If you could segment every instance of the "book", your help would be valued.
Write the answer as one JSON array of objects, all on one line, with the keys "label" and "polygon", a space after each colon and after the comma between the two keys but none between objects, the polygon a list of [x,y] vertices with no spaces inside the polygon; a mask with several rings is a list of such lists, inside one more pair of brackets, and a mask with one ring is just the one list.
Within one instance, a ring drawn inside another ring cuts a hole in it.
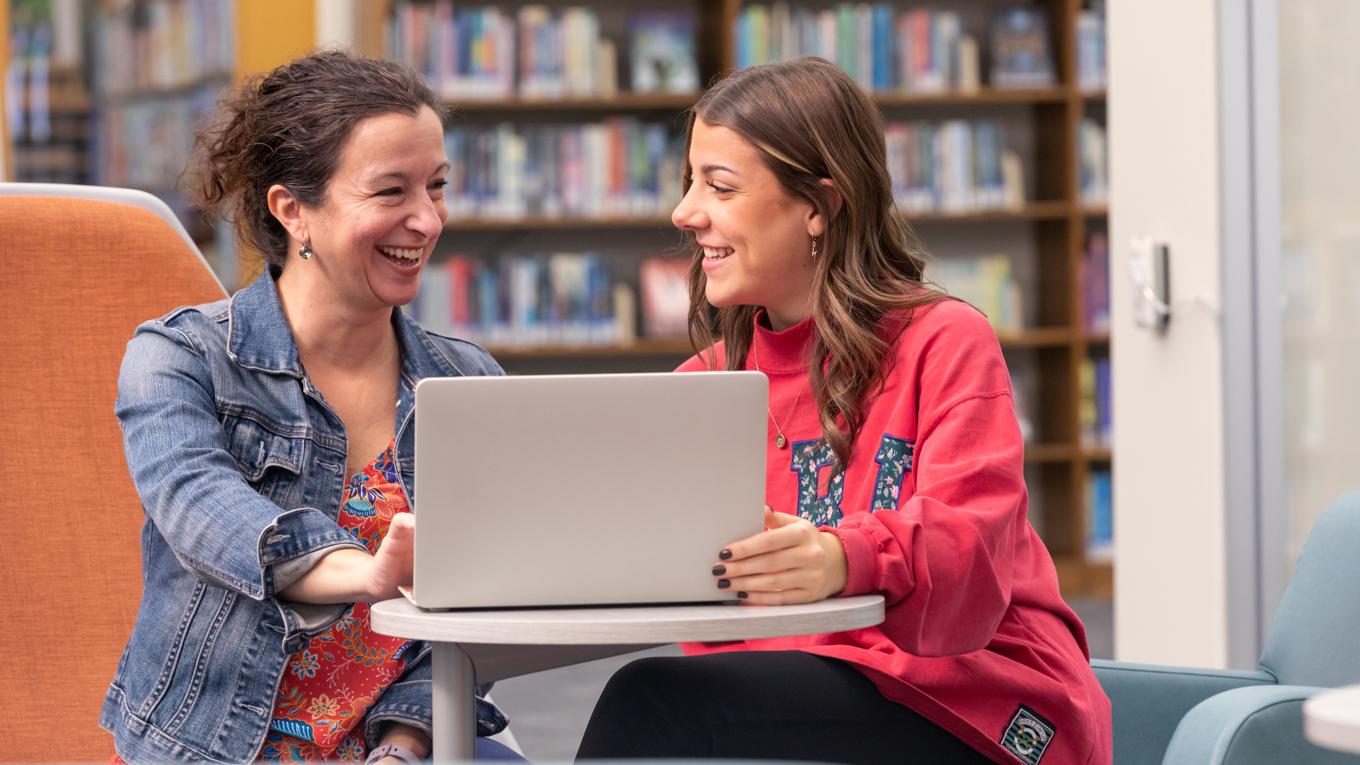
[{"label": "book", "polygon": [[1110,326],[1110,298],[1108,238],[1104,232],[1093,232],[1087,238],[1083,254],[1082,265],[1083,325],[1088,332],[1107,332]]},{"label": "book", "polygon": [[686,337],[688,333],[688,316],[690,301],[688,278],[690,264],[688,258],[655,256],[644,259],[639,269],[639,281],[644,333],[650,337]]},{"label": "book", "polygon": [[632,91],[642,93],[689,93],[699,90],[699,80],[695,49],[693,16],[682,12],[650,11],[633,14],[629,20],[631,55]]},{"label": "book", "polygon": [[1114,552],[1112,477],[1108,470],[1099,470],[1091,473],[1088,479],[1087,494],[1087,534],[1085,550],[1085,558],[1092,562],[1108,562],[1113,560]]},{"label": "book", "polygon": [[976,256],[956,256],[936,259],[927,266],[926,275],[931,283],[943,289],[951,295],[967,302],[983,313],[998,332],[1016,332],[1023,328],[1022,302],[1018,283],[1013,274],[1010,256],[1002,253]]},{"label": "book", "polygon": [[1040,9],[1024,6],[1017,6],[1002,11],[993,18],[991,29],[991,86],[999,88],[1033,88],[1050,87],[1055,84],[1055,75],[1049,45],[1046,16]]}]

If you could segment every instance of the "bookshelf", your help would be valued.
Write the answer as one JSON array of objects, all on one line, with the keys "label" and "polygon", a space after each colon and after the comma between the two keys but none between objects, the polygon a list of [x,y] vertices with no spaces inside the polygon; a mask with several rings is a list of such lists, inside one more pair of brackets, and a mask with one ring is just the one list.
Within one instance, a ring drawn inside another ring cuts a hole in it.
[{"label": "bookshelf", "polygon": [[253,276],[248,267],[242,271],[229,225],[210,226],[193,207],[182,175],[193,147],[195,131],[211,113],[224,90],[248,76],[269,69],[309,50],[315,43],[314,9],[310,3],[276,3],[265,0],[240,0],[230,3],[201,0],[141,0],[87,4],[83,7],[91,120],[90,157],[85,166],[88,183],[142,189],[161,198],[174,209],[226,285],[242,284]]},{"label": "bookshelf", "polygon": [[[1022,163],[1021,199],[984,207],[903,209],[924,245],[940,263],[1003,249],[1012,263],[1017,319],[997,330],[1029,422],[1026,455],[1032,519],[1054,556],[1065,595],[1111,597],[1113,566],[1091,535],[1101,521],[1092,515],[1093,485],[1111,472],[1114,459],[1107,440],[1092,439],[1091,362],[1109,359],[1109,325],[1092,318],[1109,294],[1089,295],[1092,237],[1108,236],[1108,206],[1103,194],[1091,192],[1092,171],[1103,173],[1103,146],[1088,145],[1104,136],[1106,92],[1103,76],[1103,21],[1091,13],[1090,0],[1034,0],[1026,6],[1041,9],[1054,75],[1052,82],[1013,88],[992,87],[987,69],[989,23],[1002,5],[991,0],[962,0],[949,6],[958,18],[946,20],[979,42],[979,76],[961,87],[935,82],[924,88],[881,87],[870,92],[889,123],[931,129],[953,122],[997,125]],[[628,88],[629,16],[639,9],[687,13],[700,80],[707,83],[751,54],[749,42],[739,39],[758,3],[741,0],[650,0],[622,5],[605,0],[550,8],[587,7],[599,34],[616,48],[619,71],[603,93],[551,97],[518,94],[512,78],[500,80],[500,97],[451,89],[446,95],[457,129],[492,131],[629,118],[645,122],[668,121],[678,137],[683,113],[698,93],[635,93]],[[450,258],[479,260],[492,270],[508,261],[561,252],[588,253],[609,265],[617,281],[639,294],[639,261],[674,248],[680,239],[669,223],[665,193],[647,212],[575,216],[534,210],[502,217],[452,213],[439,249]],[[507,343],[481,337],[510,373],[668,370],[691,351],[683,338],[647,336],[644,315],[635,337],[594,342],[542,342],[527,334]],[[390,23],[414,7],[434,18],[438,0],[390,0],[364,4],[362,51],[420,65],[403,50],[392,50]],[[525,5],[514,0],[486,0],[477,7],[495,8],[499,19],[512,19]],[[789,3],[795,11],[845,13],[846,6],[828,2]],[[909,15],[918,3],[891,4],[891,14]]]}]

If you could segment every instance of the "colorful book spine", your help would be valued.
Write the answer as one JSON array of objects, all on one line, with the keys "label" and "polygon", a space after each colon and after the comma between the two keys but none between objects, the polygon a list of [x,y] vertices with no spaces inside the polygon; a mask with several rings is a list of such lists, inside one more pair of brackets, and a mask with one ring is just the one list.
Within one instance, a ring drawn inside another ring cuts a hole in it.
[{"label": "colorful book spine", "polygon": [[445,148],[454,168],[445,191],[451,219],[474,217],[489,218],[643,216],[668,214],[679,201],[680,141],[667,125],[615,117],[604,122],[580,125],[540,125],[527,127],[505,122],[493,127],[457,127],[446,131]]},{"label": "colorful book spine", "polygon": [[486,260],[454,255],[427,265],[418,297],[406,310],[427,329],[490,345],[510,346],[583,345],[617,344],[635,341],[636,315],[630,285],[618,278],[605,260],[592,253],[557,253],[540,256],[515,256]]},{"label": "colorful book spine", "polygon": [[1114,550],[1112,476],[1109,470],[1100,470],[1091,473],[1088,480],[1087,495],[1087,521],[1086,558],[1092,562],[1109,562],[1113,560]]},{"label": "colorful book spine", "polygon": [[820,56],[837,64],[867,90],[880,92],[929,93],[976,88],[978,69],[976,39],[967,33],[960,13],[918,7],[899,10],[886,3],[840,3],[819,10],[791,8],[783,1],[768,5],[757,3],[742,6],[734,32],[737,67],[745,67],[802,56]]}]

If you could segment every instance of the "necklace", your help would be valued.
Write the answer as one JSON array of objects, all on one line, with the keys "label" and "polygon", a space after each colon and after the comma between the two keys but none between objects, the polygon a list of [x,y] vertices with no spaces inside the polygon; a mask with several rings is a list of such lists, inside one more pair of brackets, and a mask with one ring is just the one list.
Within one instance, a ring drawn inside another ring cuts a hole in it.
[{"label": "necklace", "polygon": [[[779,422],[773,414],[772,409],[767,405],[767,412],[771,421],[775,428],[777,435],[775,440],[775,444],[778,449],[782,449],[786,448],[788,441]],[[805,386],[800,387],[786,418],[786,421],[795,412],[802,393]],[[758,360],[758,355],[755,344],[753,342],[751,346],[752,361],[757,371],[766,374],[760,367]]]}]

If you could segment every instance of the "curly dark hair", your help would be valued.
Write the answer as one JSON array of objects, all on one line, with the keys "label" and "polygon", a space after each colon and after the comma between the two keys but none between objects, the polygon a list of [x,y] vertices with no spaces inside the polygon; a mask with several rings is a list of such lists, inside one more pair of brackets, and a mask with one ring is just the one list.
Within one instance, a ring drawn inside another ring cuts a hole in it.
[{"label": "curly dark hair", "polygon": [[268,208],[267,189],[281,183],[299,202],[313,207],[325,203],[327,186],[338,166],[342,147],[359,121],[393,112],[415,116],[424,107],[430,107],[443,122],[448,113],[417,72],[394,62],[357,57],[343,51],[318,50],[243,83],[219,102],[216,121],[196,135],[196,149],[190,172],[196,204],[205,214],[234,221],[239,240],[262,252],[270,269],[282,269],[288,253],[289,235]]}]

